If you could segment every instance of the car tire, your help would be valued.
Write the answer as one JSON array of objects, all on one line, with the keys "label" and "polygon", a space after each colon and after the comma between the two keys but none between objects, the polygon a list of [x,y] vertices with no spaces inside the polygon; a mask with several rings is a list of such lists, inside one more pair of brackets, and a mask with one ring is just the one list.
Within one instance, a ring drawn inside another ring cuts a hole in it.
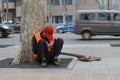
[{"label": "car tire", "polygon": [[82,34],[82,39],[85,40],[90,40],[92,35],[91,34],[89,31],[84,31]]},{"label": "car tire", "polygon": [[0,37],[4,36],[3,35],[2,31],[0,31]]},{"label": "car tire", "polygon": [[62,33],[60,34],[64,33],[63,29],[59,29],[58,32],[58,33]]},{"label": "car tire", "polygon": [[7,38],[8,36],[8,34],[2,36],[3,38]]},{"label": "car tire", "polygon": [[0,30],[0,36],[1,38],[5,38],[8,37],[8,34],[3,34],[2,30],[1,32]]}]

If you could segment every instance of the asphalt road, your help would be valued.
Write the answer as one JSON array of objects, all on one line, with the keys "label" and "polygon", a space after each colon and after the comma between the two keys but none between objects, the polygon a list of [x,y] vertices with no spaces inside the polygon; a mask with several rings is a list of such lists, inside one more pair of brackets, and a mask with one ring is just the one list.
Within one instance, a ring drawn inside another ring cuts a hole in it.
[{"label": "asphalt road", "polygon": [[[55,37],[59,37],[64,39],[64,43],[67,44],[120,44],[120,35],[119,37],[109,36],[96,36],[91,39],[93,40],[82,40],[81,36],[79,35],[74,34],[70,33],[58,34],[56,32]],[[18,45],[19,43],[19,38],[20,40],[19,36],[20,38],[19,33],[15,33],[15,34],[8,35],[10,36],[7,38],[0,38],[0,45]]]},{"label": "asphalt road", "polygon": [[6,38],[0,38],[0,45],[15,45],[19,44],[19,38],[20,40],[19,36],[20,38],[19,33],[14,33],[16,34],[11,34]]},{"label": "asphalt road", "polygon": [[120,35],[119,37],[109,36],[94,36],[93,35],[92,40],[82,40],[82,37],[79,35],[74,34],[70,33],[67,33],[63,34],[55,34],[55,36],[60,37],[64,39],[65,44],[120,44]]}]

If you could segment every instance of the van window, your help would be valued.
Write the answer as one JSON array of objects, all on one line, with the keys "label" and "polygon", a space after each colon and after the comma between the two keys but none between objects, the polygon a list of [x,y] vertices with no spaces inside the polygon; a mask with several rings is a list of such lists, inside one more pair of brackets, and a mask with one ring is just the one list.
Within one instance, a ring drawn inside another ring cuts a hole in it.
[{"label": "van window", "polygon": [[105,20],[110,20],[110,14],[108,13],[98,13],[98,20],[107,21]]},{"label": "van window", "polygon": [[120,21],[120,14],[116,14],[118,13],[114,14],[114,20],[116,21]]},{"label": "van window", "polygon": [[95,20],[95,14],[93,13],[81,13],[79,16],[80,20]]}]

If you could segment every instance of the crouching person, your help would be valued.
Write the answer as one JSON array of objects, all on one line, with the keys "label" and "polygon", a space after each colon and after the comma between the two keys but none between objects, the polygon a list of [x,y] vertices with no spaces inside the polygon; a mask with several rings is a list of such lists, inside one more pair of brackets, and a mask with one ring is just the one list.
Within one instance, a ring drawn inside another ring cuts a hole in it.
[{"label": "crouching person", "polygon": [[53,64],[57,66],[61,65],[60,64],[59,59],[58,61],[58,56],[59,56],[63,46],[64,41],[63,43],[63,39],[59,38],[55,38],[53,34],[54,32],[53,27],[51,26],[47,26],[45,27],[44,28],[44,29],[39,31],[36,33],[34,35],[32,39],[32,49],[34,54],[34,58],[36,59],[37,62],[38,60],[39,64],[40,62],[42,67],[46,67],[48,63],[49,64]]}]

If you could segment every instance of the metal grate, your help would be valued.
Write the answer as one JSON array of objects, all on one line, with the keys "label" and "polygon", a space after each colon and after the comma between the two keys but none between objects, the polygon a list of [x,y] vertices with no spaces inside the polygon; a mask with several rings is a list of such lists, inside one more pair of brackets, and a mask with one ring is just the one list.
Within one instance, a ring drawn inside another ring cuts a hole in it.
[{"label": "metal grate", "polygon": [[120,44],[109,44],[113,47],[120,47]]},{"label": "metal grate", "polygon": [[[30,64],[27,63],[21,64],[16,64],[10,65],[10,64],[13,60],[13,58],[8,58],[6,59],[0,60],[0,68],[43,68],[39,65],[41,64],[36,63],[32,64],[28,63]],[[67,67],[72,60],[72,58],[60,58],[61,60],[61,65],[59,66],[57,66],[50,64],[46,67],[48,68],[67,68]]]}]

